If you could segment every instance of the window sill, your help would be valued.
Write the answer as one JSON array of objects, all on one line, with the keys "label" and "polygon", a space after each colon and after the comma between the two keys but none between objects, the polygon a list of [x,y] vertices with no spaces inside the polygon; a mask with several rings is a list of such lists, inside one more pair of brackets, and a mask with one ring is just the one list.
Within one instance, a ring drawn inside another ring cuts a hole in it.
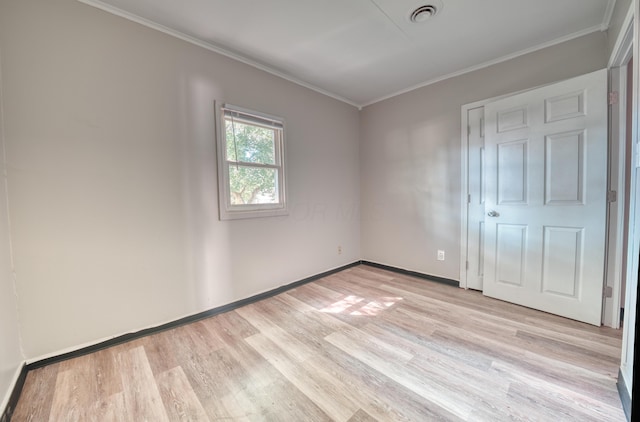
[{"label": "window sill", "polygon": [[286,208],[278,208],[276,209],[264,209],[242,210],[233,210],[231,211],[223,209],[220,209],[220,220],[236,220],[241,219],[262,218],[284,216],[290,214]]}]

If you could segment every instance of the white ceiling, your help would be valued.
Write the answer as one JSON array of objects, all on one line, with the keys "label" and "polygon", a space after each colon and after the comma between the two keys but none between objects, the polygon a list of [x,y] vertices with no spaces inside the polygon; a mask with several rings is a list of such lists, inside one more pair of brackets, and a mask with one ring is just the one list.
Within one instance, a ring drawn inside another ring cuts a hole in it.
[{"label": "white ceiling", "polygon": [[[86,3],[183,38],[358,106],[363,106],[444,78],[582,35],[608,29],[615,0],[304,0],[79,0]],[[408,18],[410,11],[423,4],[433,4],[440,10],[436,16],[420,24],[411,23]]]}]

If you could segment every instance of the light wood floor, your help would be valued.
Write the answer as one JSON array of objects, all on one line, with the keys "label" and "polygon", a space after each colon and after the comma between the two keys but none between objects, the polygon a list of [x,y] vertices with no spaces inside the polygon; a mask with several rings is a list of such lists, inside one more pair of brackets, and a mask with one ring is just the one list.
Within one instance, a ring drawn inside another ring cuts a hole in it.
[{"label": "light wood floor", "polygon": [[448,420],[490,421],[515,420],[562,421],[625,421],[615,384],[621,348],[621,331],[599,328],[483,297],[478,293],[411,278],[365,266],[358,266],[240,309],[85,356],[30,371],[12,421],[216,421],[220,420],[341,421],[403,420],[425,421]]}]

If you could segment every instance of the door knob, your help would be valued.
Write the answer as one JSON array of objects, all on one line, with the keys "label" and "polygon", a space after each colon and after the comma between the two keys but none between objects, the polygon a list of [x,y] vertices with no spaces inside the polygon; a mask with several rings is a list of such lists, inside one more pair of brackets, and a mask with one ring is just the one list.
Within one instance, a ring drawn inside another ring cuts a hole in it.
[{"label": "door knob", "polygon": [[492,210],[487,213],[487,215],[490,217],[498,217],[500,214],[494,210]]}]

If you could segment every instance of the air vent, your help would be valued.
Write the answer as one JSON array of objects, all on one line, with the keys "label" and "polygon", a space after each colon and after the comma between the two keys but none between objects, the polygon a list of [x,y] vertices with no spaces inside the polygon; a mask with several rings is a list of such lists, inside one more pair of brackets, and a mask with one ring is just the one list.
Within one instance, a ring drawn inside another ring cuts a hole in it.
[{"label": "air vent", "polygon": [[409,18],[411,22],[420,23],[425,21],[433,17],[437,14],[437,8],[432,5],[424,5],[417,8],[411,13]]}]

